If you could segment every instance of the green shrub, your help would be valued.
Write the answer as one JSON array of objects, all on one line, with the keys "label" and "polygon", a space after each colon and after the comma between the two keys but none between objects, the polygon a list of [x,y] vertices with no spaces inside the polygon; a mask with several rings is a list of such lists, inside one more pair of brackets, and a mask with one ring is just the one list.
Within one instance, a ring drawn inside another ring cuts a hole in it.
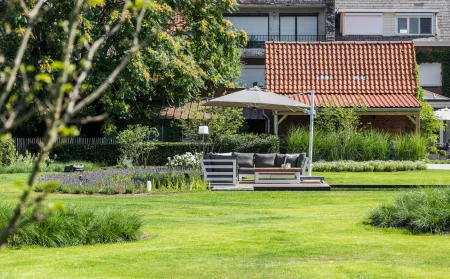
[{"label": "green shrub", "polygon": [[[74,162],[78,161],[100,163],[103,165],[116,165],[121,158],[120,148],[119,144],[95,144],[91,145],[79,144],[58,144],[51,153],[51,157],[56,161],[61,162]],[[150,154],[148,159],[151,165],[160,166],[166,165],[168,157],[172,157],[179,154],[183,154],[187,152],[196,153],[203,152],[204,147],[203,143],[193,142],[154,142],[154,148]],[[206,149],[210,149],[207,145]]]},{"label": "green shrub", "polygon": [[5,166],[9,165],[14,162],[16,152],[14,144],[14,140],[9,136],[7,135],[5,136],[1,136],[0,139],[0,166]]},{"label": "green shrub", "polygon": [[140,165],[147,166],[151,162],[150,158],[155,148],[154,144],[159,136],[159,133],[156,128],[152,128],[145,126],[139,125],[129,125],[126,130],[120,132],[117,138],[120,148],[121,156],[129,159],[136,165]]},{"label": "green shrub", "polygon": [[278,153],[280,148],[280,141],[278,136],[261,134],[239,134],[235,135],[226,135],[219,137],[217,142],[215,143],[214,150],[218,152],[233,152],[256,153]]},{"label": "green shrub", "polygon": [[439,155],[442,156],[447,156],[447,152],[444,150],[439,150]]},{"label": "green shrub", "polygon": [[70,162],[77,161],[92,162],[101,163],[107,165],[115,165],[120,157],[119,144],[67,144],[63,143],[61,144],[57,144],[51,152],[50,157],[59,162]]},{"label": "green shrub", "polygon": [[[8,240],[9,246],[34,245],[53,247],[87,245],[99,243],[108,243],[138,240],[142,234],[139,231],[142,225],[142,220],[140,216],[133,212],[126,211],[116,208],[88,209],[76,207],[70,207],[65,214],[61,212],[50,214],[45,221],[25,223],[19,230],[17,234],[11,236]],[[5,225],[12,211],[12,207],[7,205],[0,205],[0,229]],[[25,213],[25,222],[30,216],[30,212]]]},{"label": "green shrub", "polygon": [[438,154],[438,150],[436,146],[432,145],[433,146],[429,146],[428,149],[428,153],[431,154]]},{"label": "green shrub", "polygon": [[427,169],[426,163],[422,161],[362,161],[364,162],[356,161],[342,161],[328,162],[321,161],[313,163],[313,170],[317,172],[387,172],[402,171],[423,170]]},{"label": "green shrub", "polygon": [[424,159],[426,155],[426,140],[419,135],[413,134],[405,134],[395,138],[393,141],[393,157],[397,160],[413,160]]},{"label": "green shrub", "polygon": [[369,216],[369,220],[365,223],[385,228],[389,227],[406,229],[414,233],[448,233],[450,230],[450,187],[438,188],[425,189],[418,191],[406,192],[397,197],[394,203],[380,206],[372,211]]}]

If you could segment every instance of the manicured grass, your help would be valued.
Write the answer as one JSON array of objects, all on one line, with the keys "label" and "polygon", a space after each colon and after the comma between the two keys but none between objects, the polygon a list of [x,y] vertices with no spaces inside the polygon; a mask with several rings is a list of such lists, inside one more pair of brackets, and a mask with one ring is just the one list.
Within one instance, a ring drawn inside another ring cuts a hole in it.
[{"label": "manicured grass", "polygon": [[[87,207],[103,208],[109,205],[138,212],[144,217],[143,233],[150,234],[151,238],[129,243],[60,248],[25,247],[0,251],[0,278],[229,278],[447,278],[450,273],[450,237],[446,235],[413,235],[403,230],[375,228],[361,224],[372,209],[380,204],[390,202],[398,195],[399,191],[332,191],[328,192],[195,192],[141,196],[108,196],[50,195],[50,200]],[[10,183],[16,179],[24,180],[26,175],[0,175],[0,200],[13,203],[18,192]],[[431,173],[419,172],[425,176]]]},{"label": "manicured grass", "polygon": [[313,175],[324,176],[327,183],[331,185],[420,185],[424,186],[439,185],[450,185],[450,171],[446,170],[424,170],[422,171],[413,171],[391,172],[384,172],[380,173],[376,172],[344,172],[326,173],[314,172]]}]

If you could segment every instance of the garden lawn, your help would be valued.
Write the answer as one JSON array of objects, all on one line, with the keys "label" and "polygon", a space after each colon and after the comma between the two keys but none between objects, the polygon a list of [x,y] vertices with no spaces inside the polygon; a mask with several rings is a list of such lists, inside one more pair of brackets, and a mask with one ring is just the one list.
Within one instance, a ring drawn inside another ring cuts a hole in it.
[{"label": "garden lawn", "polygon": [[423,170],[421,171],[412,171],[390,172],[329,172],[325,173],[319,172],[313,172],[313,175],[320,176],[324,176],[327,183],[332,186],[335,185],[378,185],[382,186],[387,185],[410,185],[433,186],[450,185],[450,170]]},{"label": "garden lawn", "polygon": [[[392,201],[399,191],[332,191],[328,192],[197,192],[140,196],[104,196],[50,195],[50,200],[100,209],[110,206],[139,212],[144,217],[145,223],[142,232],[152,237],[137,242],[61,248],[24,247],[0,250],[0,278],[322,278],[447,278],[450,273],[450,235],[412,235],[403,230],[375,228],[361,224],[369,212],[379,204]],[[0,175],[0,201],[13,202],[19,191],[10,184],[15,180],[25,180],[26,175]],[[431,172],[419,172],[425,175]]]}]

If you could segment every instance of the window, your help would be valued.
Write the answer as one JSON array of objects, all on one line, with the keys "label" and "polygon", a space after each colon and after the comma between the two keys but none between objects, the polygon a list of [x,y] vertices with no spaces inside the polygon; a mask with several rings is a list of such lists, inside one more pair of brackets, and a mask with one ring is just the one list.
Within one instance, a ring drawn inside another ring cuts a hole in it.
[{"label": "window", "polygon": [[422,86],[435,87],[441,87],[442,85],[442,67],[441,63],[423,63],[419,65],[419,73],[420,81]]},{"label": "window", "polygon": [[279,21],[280,41],[314,41],[318,40],[318,17],[314,15],[312,16],[308,16],[304,15],[300,16],[291,15],[285,15],[281,14]]},{"label": "window", "polygon": [[263,65],[245,65],[242,67],[242,71],[241,76],[238,81],[244,86],[249,87],[251,87],[255,85],[255,84],[259,86],[265,84],[265,66]]},{"label": "window", "polygon": [[382,35],[383,31],[383,17],[381,13],[368,14],[358,13],[354,13],[350,14],[345,14],[344,20],[343,35]]},{"label": "window", "polygon": [[432,16],[397,16],[397,35],[432,35]]},{"label": "window", "polygon": [[269,34],[269,16],[251,16],[243,15],[245,16],[235,15],[225,15],[224,18],[230,21],[236,29],[244,30],[249,36],[255,35],[258,36],[265,35],[266,39]]}]

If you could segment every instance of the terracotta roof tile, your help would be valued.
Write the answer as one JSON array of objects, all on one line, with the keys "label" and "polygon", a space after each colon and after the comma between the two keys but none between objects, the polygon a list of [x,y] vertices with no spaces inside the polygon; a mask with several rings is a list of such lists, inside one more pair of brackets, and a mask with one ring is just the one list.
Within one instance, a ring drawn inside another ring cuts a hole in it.
[{"label": "terracotta roof tile", "polygon": [[[417,83],[415,76],[415,56],[413,42],[328,42],[308,43],[286,42],[266,42],[266,88],[273,92],[283,94],[289,94],[305,92],[314,89],[318,95],[318,99],[327,99],[331,95],[339,95],[339,102],[349,100],[355,101],[356,96],[360,96],[367,106],[380,107],[402,107],[412,105],[420,107],[420,104],[414,96]],[[354,75],[363,75],[365,79],[360,80],[355,79]],[[320,80],[319,75],[325,75],[328,80]]]}]

